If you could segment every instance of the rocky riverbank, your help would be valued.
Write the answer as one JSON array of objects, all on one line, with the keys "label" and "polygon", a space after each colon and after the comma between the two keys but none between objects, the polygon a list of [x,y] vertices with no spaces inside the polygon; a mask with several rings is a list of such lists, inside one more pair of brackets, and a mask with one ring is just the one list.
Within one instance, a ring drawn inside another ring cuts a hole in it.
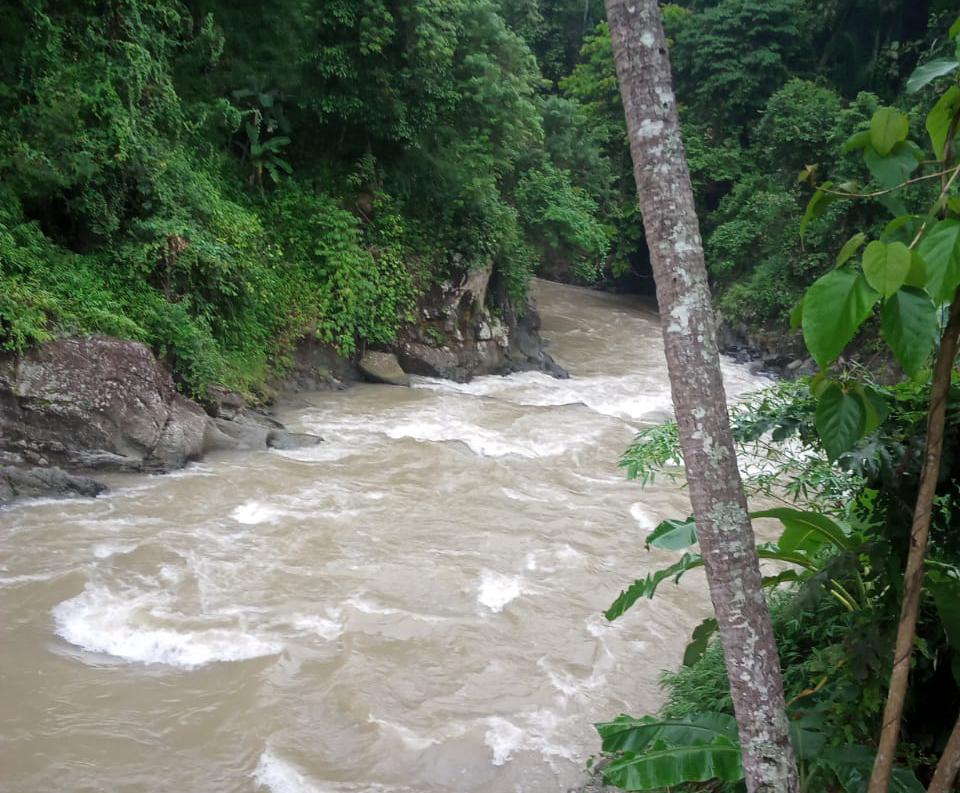
[{"label": "rocky riverbank", "polygon": [[[94,478],[99,471],[164,472],[177,469],[213,450],[288,449],[322,443],[319,436],[293,433],[269,415],[269,405],[250,406],[239,394],[211,384],[204,399],[198,402],[178,393],[168,367],[140,342],[100,336],[57,339],[19,356],[0,354],[0,505],[17,497],[95,495],[106,489]],[[483,306],[489,272],[480,279],[474,274],[455,286],[447,285],[421,304],[419,322],[408,327],[393,349],[367,351],[351,361],[340,357],[329,347],[307,338],[297,347],[290,370],[274,384],[275,393],[348,387],[360,379],[406,386],[412,373],[464,381],[481,374],[503,374],[524,369],[541,369],[562,378],[567,375],[542,348],[538,316],[532,304],[521,316],[509,311],[505,318],[494,318]]]}]

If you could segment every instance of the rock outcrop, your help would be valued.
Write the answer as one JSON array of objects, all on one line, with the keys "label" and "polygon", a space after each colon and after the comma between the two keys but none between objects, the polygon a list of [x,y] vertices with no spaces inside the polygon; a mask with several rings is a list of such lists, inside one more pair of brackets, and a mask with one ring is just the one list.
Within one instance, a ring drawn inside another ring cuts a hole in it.
[{"label": "rock outcrop", "polygon": [[207,416],[197,404],[177,393],[169,373],[144,344],[103,337],[59,339],[20,356],[6,355],[0,357],[0,435],[4,451],[19,455],[28,465],[60,465],[74,468],[136,471],[175,469],[202,455]]},{"label": "rock outcrop", "polygon": [[0,471],[0,505],[18,498],[55,497],[66,497],[77,496],[94,497],[104,492],[106,487],[92,478],[68,473],[57,467],[43,468],[36,467],[24,468],[13,466],[1,466]]},{"label": "rock outcrop", "polygon": [[420,321],[406,329],[395,348],[400,363],[405,372],[463,382],[476,375],[501,374],[529,370],[542,370],[560,378],[568,374],[544,350],[539,334],[540,318],[532,302],[520,313],[509,306],[509,301],[502,297],[499,303],[506,306],[499,317],[487,309],[486,297],[491,287],[492,266],[465,273],[457,283],[448,282],[433,289],[421,301],[418,309]]},{"label": "rock outcrop", "polygon": [[321,443],[320,437],[287,431],[280,423],[248,407],[240,395],[212,385],[203,407],[178,393],[168,370],[144,344],[107,337],[62,338],[21,355],[0,355],[0,464],[0,503],[18,497],[57,495],[95,495],[106,489],[91,478],[61,471],[57,466],[80,471],[167,471],[176,469],[214,449],[289,449]]}]

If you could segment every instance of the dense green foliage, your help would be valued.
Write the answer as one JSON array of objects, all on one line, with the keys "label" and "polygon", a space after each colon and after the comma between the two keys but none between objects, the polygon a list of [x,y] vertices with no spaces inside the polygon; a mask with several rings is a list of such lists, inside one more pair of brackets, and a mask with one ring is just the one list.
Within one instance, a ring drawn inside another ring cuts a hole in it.
[{"label": "dense green foliage", "polygon": [[[923,457],[929,384],[905,383],[893,387],[869,386],[882,407],[883,421],[839,457],[830,457],[817,428],[817,401],[806,382],[786,382],[751,397],[734,411],[734,431],[745,470],[744,484],[752,497],[786,502],[791,508],[764,511],[781,522],[778,540],[760,545],[761,557],[785,563],[765,569],[783,671],[788,713],[794,724],[794,741],[815,741],[818,747],[859,758],[861,773],[868,774],[883,708],[901,597],[904,562],[910,546],[909,528]],[[960,705],[960,632],[953,604],[960,602],[960,545],[957,541],[960,500],[960,382],[950,393],[947,440],[934,514],[926,580],[899,761],[925,778],[944,745]],[[733,713],[722,650],[707,623],[695,632],[681,670],[663,675],[668,701],[660,716],[680,721],[708,713]],[[613,619],[629,607],[627,597],[648,597],[695,566],[697,554],[685,550],[697,540],[692,522],[676,520],[664,522],[646,537],[649,546],[686,552],[674,566],[652,573],[620,597],[608,613]],[[647,483],[657,472],[670,473],[681,459],[675,424],[643,430],[622,461],[630,476]],[[816,766],[819,750],[801,763],[809,791],[842,790],[842,765]]]},{"label": "dense green foliage", "polygon": [[[14,351],[62,332],[103,332],[141,339],[169,358],[182,386],[197,392],[213,381],[254,390],[303,334],[315,333],[347,354],[362,346],[391,344],[430,285],[493,262],[492,304],[522,303],[531,273],[588,283],[649,273],[602,1],[570,0],[286,0],[262,7],[211,0],[20,1],[0,3],[4,59],[0,67],[0,346]],[[688,153],[714,286],[724,315],[736,324],[782,327],[800,292],[831,265],[825,251],[840,245],[852,228],[879,229],[884,209],[832,207],[799,238],[799,223],[810,186],[795,179],[801,169],[870,181],[859,151],[831,154],[885,102],[916,116],[917,99],[902,92],[912,66],[945,55],[936,39],[951,4],[942,0],[911,4],[887,0],[866,14],[859,0],[687,0],[664,6]]]},{"label": "dense green foliage", "polygon": [[[876,187],[858,152],[836,153],[841,143],[867,123],[877,106],[894,103],[915,115],[918,99],[903,92],[907,78],[918,61],[934,58],[943,51],[942,36],[955,9],[948,1],[863,3],[858,0],[690,0],[663,6],[665,25],[673,43],[672,58],[687,154],[696,196],[709,272],[725,319],[750,330],[768,327],[787,332],[787,315],[806,287],[832,264],[822,251],[839,247],[853,229],[881,227],[892,215],[880,208],[862,210],[837,222],[842,206],[810,225],[804,243],[797,232],[811,188],[795,176],[809,166],[810,173],[831,172]],[[604,213],[616,230],[610,265],[622,271],[626,262],[643,271],[645,252],[630,200],[634,189],[607,28],[602,24],[586,39],[579,64],[561,84],[566,95],[578,101],[603,137],[604,151],[617,166],[619,203]]]},{"label": "dense green foliage", "polygon": [[603,265],[609,232],[596,211],[613,179],[597,148],[583,147],[584,120],[558,97],[551,98],[532,46],[548,72],[567,70],[596,11],[577,3],[538,4],[421,0],[286,0],[265,7],[201,0],[119,0],[108,2],[2,2],[0,78],[0,347],[15,351],[59,333],[102,332],[144,340],[170,360],[181,385],[197,393],[214,380],[243,389],[256,388],[302,334],[315,333],[347,355],[360,345],[390,344],[429,285],[493,262],[495,287],[489,298],[501,306],[510,299],[522,311],[528,280],[539,258],[566,256],[587,276]]}]

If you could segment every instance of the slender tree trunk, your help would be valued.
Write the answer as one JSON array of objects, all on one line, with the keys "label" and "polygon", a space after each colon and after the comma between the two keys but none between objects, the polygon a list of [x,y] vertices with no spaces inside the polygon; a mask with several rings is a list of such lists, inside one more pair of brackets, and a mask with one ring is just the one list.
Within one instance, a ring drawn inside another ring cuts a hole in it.
[{"label": "slender tree trunk", "polygon": [[950,793],[954,788],[954,782],[960,770],[960,718],[958,718],[936,768],[934,776],[928,788],[926,793]]},{"label": "slender tree trunk", "polygon": [[904,592],[895,646],[894,659],[885,707],[878,749],[869,785],[869,793],[888,793],[907,689],[924,573],[924,562],[935,495],[940,472],[944,435],[946,407],[960,334],[960,288],[950,309],[950,318],[942,339],[935,365],[929,405],[925,455],[914,512],[904,580]]},{"label": "slender tree trunk", "polygon": [[735,454],[719,364],[715,324],[694,203],[680,132],[662,23],[656,0],[605,0],[624,107],[638,192],[656,284],[666,356],[691,497],[712,600],[719,625],[739,730],[748,790],[752,793],[795,793],[799,788],[796,765],[789,739],[779,659],[763,590],[755,543]]}]

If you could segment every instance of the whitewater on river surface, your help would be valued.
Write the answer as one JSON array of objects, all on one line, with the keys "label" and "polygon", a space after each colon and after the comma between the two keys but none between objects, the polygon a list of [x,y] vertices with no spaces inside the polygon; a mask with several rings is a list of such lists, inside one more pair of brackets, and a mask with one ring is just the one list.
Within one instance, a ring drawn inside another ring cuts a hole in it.
[{"label": "whitewater on river surface", "polygon": [[[661,519],[689,514],[685,491],[667,478],[645,488],[627,481],[616,463],[638,428],[670,418],[671,404],[657,318],[651,302],[548,283],[535,285],[550,351],[573,375],[564,382],[536,372],[478,379],[466,385],[416,377],[413,389],[360,384],[344,392],[295,395],[277,416],[293,429],[323,435],[325,444],[302,450],[222,453],[170,476],[113,476],[111,495],[95,499],[25,502],[0,512],[0,790],[9,793],[50,791],[344,793],[534,793],[562,791],[582,780],[585,760],[599,747],[592,722],[660,706],[659,671],[678,666],[690,630],[710,612],[702,577],[696,573],[611,624],[600,613],[632,579],[673,560],[677,554],[643,550],[643,535]],[[765,381],[725,361],[728,396],[759,388]]]}]

